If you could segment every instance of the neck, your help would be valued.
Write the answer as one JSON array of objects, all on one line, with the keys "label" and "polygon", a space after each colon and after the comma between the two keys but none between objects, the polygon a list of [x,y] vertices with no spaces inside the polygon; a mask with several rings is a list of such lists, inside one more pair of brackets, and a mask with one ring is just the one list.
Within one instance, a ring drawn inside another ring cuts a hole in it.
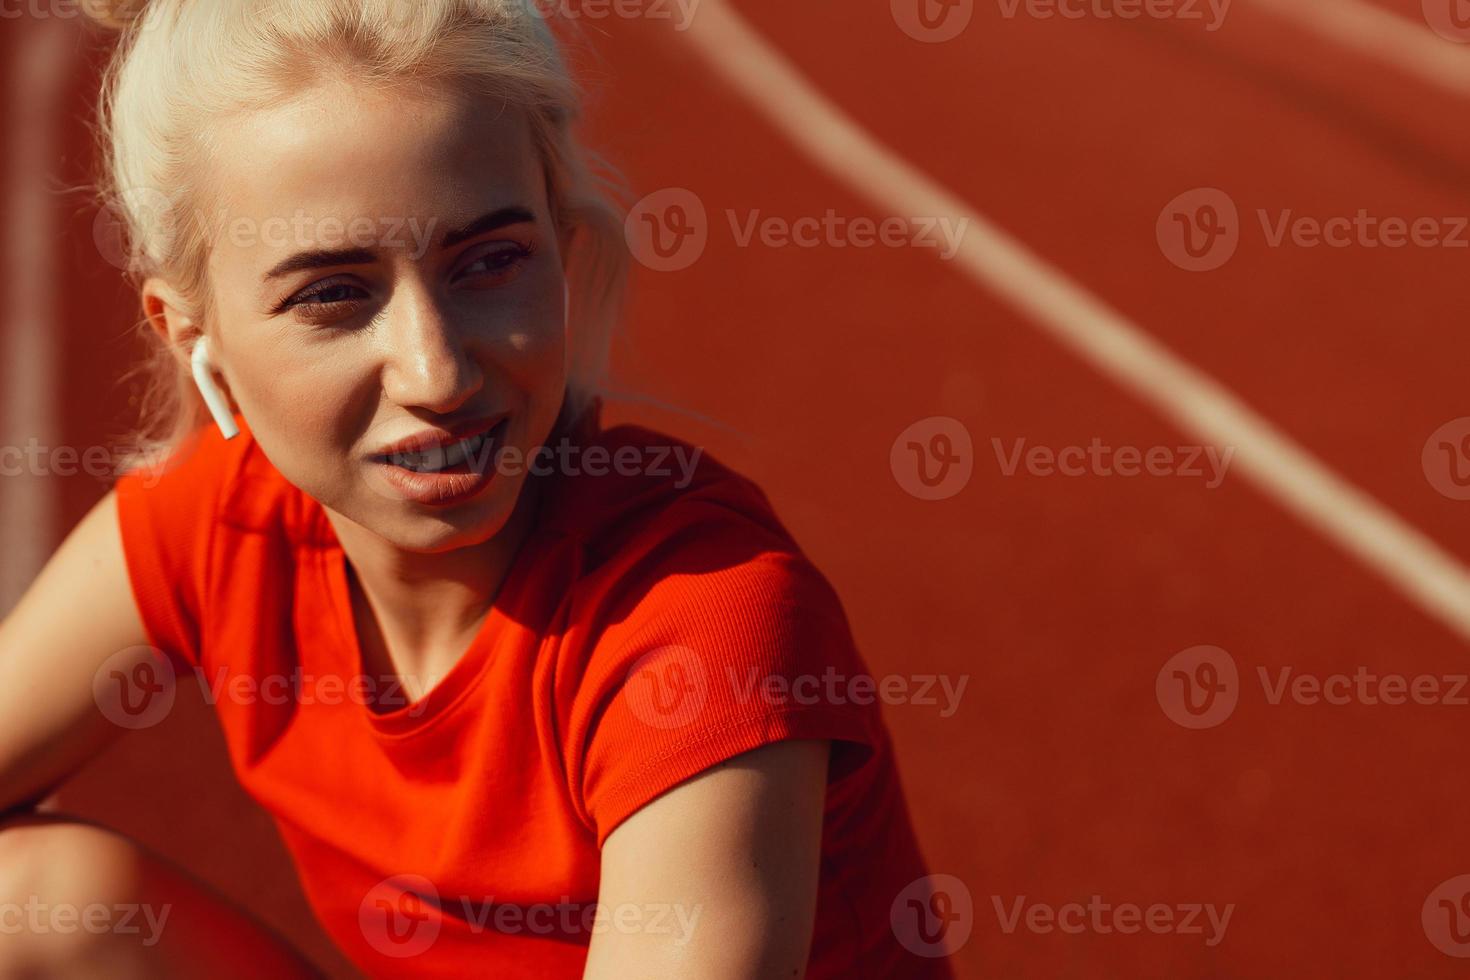
[{"label": "neck", "polygon": [[528,479],[505,527],[483,543],[434,554],[406,551],[342,516],[326,510],[347,559],[348,576],[364,669],[369,675],[389,671],[401,677],[406,688],[415,698],[425,692],[454,665],[478,631],[495,600],[524,539],[531,531],[537,503],[537,481]]}]

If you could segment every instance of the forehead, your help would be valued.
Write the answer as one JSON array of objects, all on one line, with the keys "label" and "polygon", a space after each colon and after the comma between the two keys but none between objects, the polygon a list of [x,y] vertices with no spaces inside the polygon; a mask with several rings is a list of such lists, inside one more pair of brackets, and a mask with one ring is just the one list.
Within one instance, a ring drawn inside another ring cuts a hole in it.
[{"label": "forehead", "polygon": [[540,211],[542,202],[541,172],[525,112],[494,99],[469,95],[448,86],[401,87],[376,89],[333,80],[318,85],[281,104],[244,113],[227,121],[214,135],[214,204],[229,217],[262,220],[305,213],[314,217],[390,219],[415,217],[446,222],[491,208],[520,204]]}]

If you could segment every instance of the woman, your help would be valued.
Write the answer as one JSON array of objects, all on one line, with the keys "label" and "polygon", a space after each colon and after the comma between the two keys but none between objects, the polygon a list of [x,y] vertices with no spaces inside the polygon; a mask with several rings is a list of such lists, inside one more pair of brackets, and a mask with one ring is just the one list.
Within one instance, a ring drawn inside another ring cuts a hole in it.
[{"label": "woman", "polygon": [[[367,974],[412,977],[947,977],[898,922],[914,907],[927,916],[924,875],[881,719],[836,595],[788,536],[758,488],[691,445],[637,426],[602,427],[597,391],[625,266],[620,219],[603,197],[571,132],[577,98],[548,22],[525,0],[116,0],[87,7],[124,31],[103,94],[107,196],[122,203],[147,323],[160,355],[148,426],[167,465],[132,468],[73,532],[0,631],[8,722],[0,746],[0,808],[37,799],[175,684],[198,678],[212,692],[237,778],[276,820],[320,923]],[[313,968],[278,936],[165,862],[100,829],[32,816],[0,832],[0,886],[93,902],[100,893],[178,909],[150,946],[128,936],[23,935],[0,955],[12,975],[313,976]],[[88,848],[100,875],[58,874],[44,858]]]}]

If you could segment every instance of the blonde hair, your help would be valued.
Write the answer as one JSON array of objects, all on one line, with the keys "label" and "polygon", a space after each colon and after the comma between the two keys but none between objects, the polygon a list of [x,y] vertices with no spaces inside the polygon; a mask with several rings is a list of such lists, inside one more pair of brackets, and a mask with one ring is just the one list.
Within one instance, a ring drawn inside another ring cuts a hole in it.
[{"label": "blonde hair", "polygon": [[[372,85],[447,80],[526,112],[545,175],[551,211],[559,232],[575,231],[568,261],[571,297],[566,418],[575,419],[599,396],[605,381],[612,336],[629,267],[621,214],[614,204],[615,175],[584,149],[570,130],[580,111],[580,97],[552,28],[530,0],[92,0],[84,6],[95,20],[123,33],[103,76],[97,131],[103,165],[97,190],[103,204],[115,212],[126,238],[126,274],[138,286],[152,276],[167,282],[183,310],[204,328],[212,312],[207,275],[209,240],[201,219],[209,205],[205,183],[211,121],[228,114],[271,105],[330,73]],[[128,465],[155,464],[196,435],[209,415],[176,349],[144,320],[138,326],[153,354],[127,377],[143,373],[146,382]]]}]

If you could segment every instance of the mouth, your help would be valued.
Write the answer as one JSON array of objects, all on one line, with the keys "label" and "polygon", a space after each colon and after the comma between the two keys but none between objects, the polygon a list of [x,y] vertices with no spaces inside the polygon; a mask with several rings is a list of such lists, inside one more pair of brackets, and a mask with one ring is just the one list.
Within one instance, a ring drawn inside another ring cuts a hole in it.
[{"label": "mouth", "polygon": [[483,473],[502,443],[509,420],[507,416],[486,432],[447,445],[437,446],[422,451],[381,454],[372,457],[374,462],[419,474],[458,474]]},{"label": "mouth", "polygon": [[400,451],[370,456],[377,479],[372,482],[392,498],[424,506],[437,508],[470,503],[496,482],[496,459],[507,437],[510,420],[508,415],[487,431],[449,444],[413,451]]}]

